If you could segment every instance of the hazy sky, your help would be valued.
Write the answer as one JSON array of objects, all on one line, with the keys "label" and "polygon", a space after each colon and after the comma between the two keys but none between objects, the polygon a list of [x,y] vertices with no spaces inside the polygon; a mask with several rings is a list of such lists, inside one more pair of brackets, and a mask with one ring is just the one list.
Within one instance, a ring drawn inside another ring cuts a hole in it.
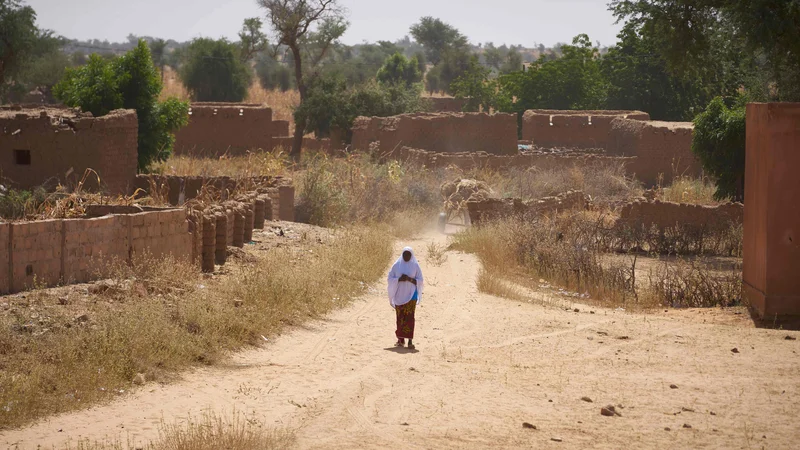
[{"label": "hazy sky", "polygon": [[[607,0],[468,0],[452,1],[430,0],[340,0],[348,9],[348,18],[351,25],[342,40],[348,44],[386,40],[394,41],[408,34],[408,28],[422,16],[438,17],[456,27],[474,43],[491,41],[497,44],[521,44],[528,47],[541,43],[550,46],[558,42],[569,42],[576,34],[587,33],[593,41],[599,41],[604,45],[612,45],[620,28],[607,10]],[[183,41],[196,37],[236,37],[244,18],[264,15],[254,0],[26,0],[38,12],[38,24],[70,38],[124,41],[128,34],[147,35]]]}]

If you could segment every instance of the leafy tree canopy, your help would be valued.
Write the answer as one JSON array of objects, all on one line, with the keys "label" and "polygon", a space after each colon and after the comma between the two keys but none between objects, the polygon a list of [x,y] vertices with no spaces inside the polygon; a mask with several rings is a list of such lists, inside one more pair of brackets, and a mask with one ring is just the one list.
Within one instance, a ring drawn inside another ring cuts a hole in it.
[{"label": "leafy tree canopy", "polygon": [[138,121],[138,162],[140,170],[144,170],[153,162],[166,160],[171,153],[174,143],[174,132],[188,123],[188,103],[173,99],[169,99],[163,102],[158,101],[162,86],[158,71],[153,63],[148,45],[141,39],[136,47],[121,57],[108,60],[95,54],[90,56],[87,64],[81,67],[68,69],[63,80],[54,87],[55,96],[67,105],[80,108],[84,111],[90,111],[96,116],[102,116],[115,109],[123,108],[136,110]]},{"label": "leafy tree canopy", "polygon": [[240,58],[241,54],[238,46],[223,39],[216,40],[207,38],[196,38],[187,48],[184,55],[185,61],[179,72],[180,77],[195,101],[241,102],[245,97],[252,77],[249,67]]}]

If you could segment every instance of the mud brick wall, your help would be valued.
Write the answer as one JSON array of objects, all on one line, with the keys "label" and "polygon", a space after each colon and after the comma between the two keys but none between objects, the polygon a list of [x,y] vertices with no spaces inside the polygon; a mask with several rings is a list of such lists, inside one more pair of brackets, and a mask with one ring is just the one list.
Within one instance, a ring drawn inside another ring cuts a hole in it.
[{"label": "mud brick wall", "polygon": [[431,111],[436,112],[462,112],[463,108],[466,103],[466,99],[458,99],[451,97],[432,97],[428,99],[431,104]]},{"label": "mud brick wall", "polygon": [[380,141],[380,130],[383,122],[383,118],[375,117],[366,117],[362,116],[355,119],[352,129],[351,145],[354,150],[363,151],[368,151],[371,143]]},{"label": "mud brick wall", "polygon": [[[11,186],[27,189],[46,184],[53,187],[58,183],[74,188],[88,169],[93,169],[99,174],[102,190],[112,194],[128,194],[132,179],[137,174],[137,149],[138,125],[135,110],[116,110],[103,117],[95,118],[89,113],[82,114],[71,109],[45,108],[18,109],[13,107],[2,107],[0,111],[0,173],[11,182]],[[96,176],[90,174],[84,187],[94,190],[98,188]],[[22,161],[17,157],[22,154],[26,155]]]},{"label": "mud brick wall", "polygon": [[292,132],[291,134],[289,127],[289,121],[281,120],[275,120],[272,122],[271,129],[273,138],[291,136]]},{"label": "mud brick wall", "polygon": [[730,203],[714,206],[684,204],[656,201],[639,201],[628,203],[621,208],[617,226],[624,226],[636,229],[656,227],[661,230],[677,227],[700,231],[707,231],[724,230],[733,225],[738,225],[743,223],[744,206],[740,203]]},{"label": "mud brick wall", "polygon": [[516,116],[511,114],[459,113],[441,113],[437,114],[409,114],[385,118],[381,125],[379,137],[381,154],[388,155],[404,146],[413,147],[435,152],[473,152],[484,151],[491,154],[512,155],[518,152]]},{"label": "mud brick wall", "polygon": [[746,147],[743,276],[745,294],[751,305],[762,318],[774,318],[778,316],[800,316],[800,201],[800,178],[796,172],[800,164],[800,103],[753,103],[747,105],[746,118],[747,143]]},{"label": "mud brick wall", "polygon": [[544,148],[555,147],[582,148],[607,148],[610,138],[610,134],[613,120],[618,117],[642,120],[649,120],[649,114],[639,111],[588,110],[582,111],[544,110],[529,110],[523,114],[522,139]]},{"label": "mud brick wall", "polygon": [[481,201],[471,201],[466,203],[471,223],[476,225],[508,217],[516,217],[528,220],[538,215],[551,214],[563,211],[585,209],[590,201],[582,191],[569,191],[559,195],[526,202],[518,198],[510,199],[489,199]]},{"label": "mud brick wall", "polygon": [[87,219],[66,219],[0,224],[0,249],[0,270],[5,275],[0,275],[0,292],[15,292],[37,286],[52,286],[61,283],[84,282],[92,280],[99,275],[98,269],[113,259],[130,262],[136,255],[148,253],[154,257],[161,257],[170,253],[178,258],[192,258],[192,240],[185,210],[179,209],[155,211],[128,215],[116,215]]},{"label": "mud brick wall", "polygon": [[190,107],[189,124],[176,132],[175,154],[197,157],[213,157],[223,155],[242,155],[250,151],[260,149],[269,150],[273,148],[272,141],[275,131],[273,132],[272,109],[263,105],[226,103],[193,103]]},{"label": "mud brick wall", "polygon": [[10,228],[10,223],[0,223],[0,294],[8,292],[10,289],[10,282],[11,276],[10,271],[11,267],[10,262],[10,242],[9,238]]},{"label": "mud brick wall", "polygon": [[664,184],[669,184],[675,176],[696,177],[702,175],[702,166],[691,150],[693,135],[693,123],[648,121],[617,118],[612,122],[611,137],[607,150],[611,154],[630,156],[635,156],[636,160],[629,166],[630,172],[647,185],[656,185],[662,175]]}]

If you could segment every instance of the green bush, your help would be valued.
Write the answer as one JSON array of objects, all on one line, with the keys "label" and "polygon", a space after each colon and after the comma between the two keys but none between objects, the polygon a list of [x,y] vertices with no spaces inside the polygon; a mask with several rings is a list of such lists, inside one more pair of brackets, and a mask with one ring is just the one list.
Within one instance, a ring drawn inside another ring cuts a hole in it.
[{"label": "green bush", "polygon": [[184,64],[178,72],[183,83],[191,93],[194,101],[241,102],[245,97],[251,82],[252,76],[248,66],[239,58],[240,50],[237,45],[229,42],[225,39],[215,40],[207,38],[198,38],[193,40],[186,50]]},{"label": "green bush", "polygon": [[162,102],[158,101],[162,86],[160,75],[153,63],[149,48],[144,40],[140,40],[137,46],[122,57],[110,59],[105,59],[96,54],[91,55],[86,65],[76,68],[68,69],[63,80],[55,86],[54,93],[57,98],[67,105],[91,112],[95,116],[103,116],[113,110],[123,108],[136,110],[138,119],[138,165],[140,170],[144,170],[152,163],[166,160],[171,153],[174,143],[174,132],[188,123],[188,103],[172,99]]},{"label": "green bush", "polygon": [[11,189],[5,192],[0,192],[0,218],[11,220],[19,220],[24,219],[30,214],[34,213],[38,207],[44,203],[46,199],[46,192],[44,188],[38,187],[32,191]]},{"label": "green bush", "polygon": [[695,126],[692,150],[700,160],[705,171],[716,179],[718,186],[714,197],[718,200],[729,198],[740,201],[744,199],[745,152],[746,146],[746,98],[742,97],[737,98],[730,107],[722,97],[716,97],[708,106],[705,111],[697,116],[694,121]]},{"label": "green bush", "polygon": [[377,74],[377,80],[382,83],[390,85],[403,84],[407,87],[410,87],[422,80],[422,74],[419,69],[419,65],[415,56],[409,59],[402,54],[398,52],[386,59],[383,65],[379,70]]}]

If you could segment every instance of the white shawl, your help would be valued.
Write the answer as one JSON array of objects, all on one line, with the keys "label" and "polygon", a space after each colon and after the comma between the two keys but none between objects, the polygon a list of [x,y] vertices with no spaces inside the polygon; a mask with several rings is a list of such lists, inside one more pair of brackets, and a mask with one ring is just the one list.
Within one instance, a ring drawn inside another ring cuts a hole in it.
[{"label": "white shawl", "polygon": [[[422,272],[414,253],[410,247],[403,248],[403,253],[407,251],[411,253],[412,257],[408,262],[404,261],[402,254],[394,264],[388,275],[388,292],[390,304],[393,307],[400,306],[408,303],[417,292],[417,303],[421,303],[424,284]],[[410,282],[400,282],[399,279],[403,274],[416,280],[416,285]]]}]

